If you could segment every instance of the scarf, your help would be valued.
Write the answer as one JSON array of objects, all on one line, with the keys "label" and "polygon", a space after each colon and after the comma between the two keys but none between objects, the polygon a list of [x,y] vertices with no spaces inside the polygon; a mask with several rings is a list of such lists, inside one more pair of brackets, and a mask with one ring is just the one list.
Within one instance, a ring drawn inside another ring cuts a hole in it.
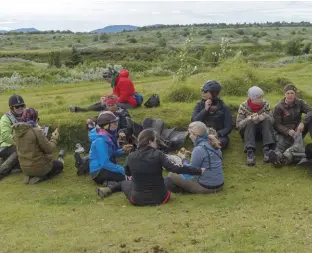
[{"label": "scarf", "polygon": [[116,70],[113,75],[111,83],[111,86],[113,89],[116,85],[116,81],[119,74],[118,70],[117,72]]},{"label": "scarf", "polygon": [[250,99],[248,99],[248,105],[252,111],[253,112],[258,112],[263,108],[263,104],[259,105],[257,105],[253,103],[252,103]]},{"label": "scarf", "polygon": [[22,114],[19,114],[15,113],[12,109],[10,112],[15,118],[18,122],[21,122],[22,120]]}]

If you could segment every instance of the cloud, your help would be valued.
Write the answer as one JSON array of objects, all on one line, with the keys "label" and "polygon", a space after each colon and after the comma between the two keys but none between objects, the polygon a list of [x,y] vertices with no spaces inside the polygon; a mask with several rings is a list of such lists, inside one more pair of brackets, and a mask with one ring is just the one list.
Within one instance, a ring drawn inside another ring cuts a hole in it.
[{"label": "cloud", "polygon": [[277,2],[273,1],[254,1],[250,2],[230,1],[226,2],[222,1],[147,1],[123,1],[89,0],[10,0],[6,4],[1,6],[0,13],[1,20],[0,25],[7,26],[8,23],[13,29],[21,27],[35,27],[41,30],[52,29],[58,30],[69,29],[75,31],[79,31],[87,29],[91,30],[114,24],[127,24],[139,26],[157,24],[174,24],[211,23],[221,22],[230,23],[255,22],[278,21],[312,21],[312,2],[300,1],[281,1]]}]

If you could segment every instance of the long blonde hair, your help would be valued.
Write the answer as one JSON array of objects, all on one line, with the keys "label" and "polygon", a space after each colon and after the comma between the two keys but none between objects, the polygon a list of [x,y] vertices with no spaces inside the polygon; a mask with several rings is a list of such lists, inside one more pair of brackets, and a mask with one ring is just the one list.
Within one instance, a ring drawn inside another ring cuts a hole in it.
[{"label": "long blonde hair", "polygon": [[217,149],[221,149],[221,145],[219,140],[218,139],[216,130],[212,128],[207,128],[205,124],[204,123],[199,121],[195,121],[190,124],[188,128],[189,132],[190,132],[196,136],[200,136],[206,133],[208,134],[208,139],[213,148]]}]

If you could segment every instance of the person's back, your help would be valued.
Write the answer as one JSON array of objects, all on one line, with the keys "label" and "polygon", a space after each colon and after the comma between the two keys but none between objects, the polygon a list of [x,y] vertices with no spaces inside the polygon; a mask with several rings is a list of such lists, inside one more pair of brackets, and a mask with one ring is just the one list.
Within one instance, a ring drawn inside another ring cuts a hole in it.
[{"label": "person's back", "polygon": [[158,204],[162,202],[167,192],[162,174],[162,165],[161,161],[162,152],[152,147],[148,147],[143,150],[138,150],[134,152],[129,154],[127,162],[127,167],[129,167],[132,178],[133,184],[132,198],[135,203],[138,203],[142,200],[144,200],[144,204]]},{"label": "person's back", "polygon": [[199,183],[205,186],[216,186],[221,185],[224,181],[223,175],[222,160],[222,153],[220,149],[214,149],[208,141],[201,141],[194,149],[192,153],[196,155],[195,161],[193,158],[191,165],[195,167],[202,167],[207,169],[199,178]]},{"label": "person's back", "polygon": [[57,138],[52,137],[50,142],[44,135],[42,129],[34,127],[26,123],[18,123],[13,126],[14,132],[13,134],[20,163],[21,168],[26,175],[31,176],[43,176],[51,170],[52,166],[53,157],[53,153],[56,147]]}]

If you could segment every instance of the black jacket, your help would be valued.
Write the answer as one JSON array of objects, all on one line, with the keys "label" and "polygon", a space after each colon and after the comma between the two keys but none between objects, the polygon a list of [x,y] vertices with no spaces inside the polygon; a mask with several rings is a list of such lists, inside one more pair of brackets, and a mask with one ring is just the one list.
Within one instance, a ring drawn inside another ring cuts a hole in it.
[{"label": "black jacket", "polygon": [[132,176],[133,186],[134,184],[131,194],[134,203],[138,205],[157,205],[162,203],[165,198],[167,194],[168,190],[165,185],[163,176],[162,175],[163,167],[168,171],[176,173],[183,173],[197,175],[201,175],[201,169],[194,168],[185,166],[179,166],[174,164],[168,159],[164,153],[159,150],[149,147],[148,148],[140,150],[134,152],[129,154],[125,167],[125,171],[128,176]]},{"label": "black jacket", "polygon": [[211,127],[213,128],[218,132],[219,136],[226,136],[230,134],[232,130],[233,127],[232,122],[232,114],[227,105],[225,105],[223,101],[219,99],[218,99],[216,105],[215,103],[216,108],[216,112],[210,112],[205,110],[205,101],[203,100],[197,103],[195,107],[193,112],[191,121],[193,122],[196,121],[200,121],[206,124],[207,127]]}]

